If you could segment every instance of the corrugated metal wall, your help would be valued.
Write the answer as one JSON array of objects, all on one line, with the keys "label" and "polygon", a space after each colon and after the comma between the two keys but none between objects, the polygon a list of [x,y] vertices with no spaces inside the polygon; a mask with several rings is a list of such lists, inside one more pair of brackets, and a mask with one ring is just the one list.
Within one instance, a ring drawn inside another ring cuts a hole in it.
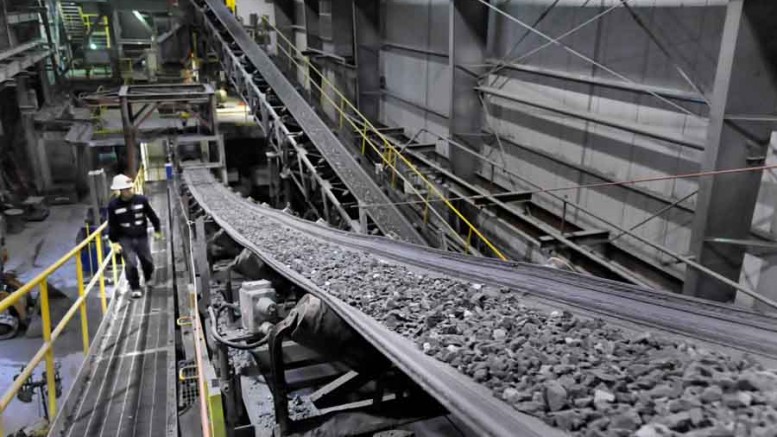
[{"label": "corrugated metal wall", "polygon": [[[581,27],[561,40],[568,48],[546,45],[548,41],[493,11],[490,16],[488,51],[492,60],[511,60],[535,72],[501,69],[488,76],[481,84],[530,102],[566,109],[702,144],[706,138],[707,104],[679,99],[661,99],[647,93],[594,84],[590,82],[623,82],[656,91],[668,90],[711,95],[726,4],[724,0],[631,0],[629,10],[618,0],[518,0],[499,3],[504,11],[554,38]],[[502,136],[505,154],[492,144],[483,153],[519,175],[544,188],[550,188],[697,172],[703,151],[498,97],[489,97],[485,128]],[[383,89],[380,123],[404,128],[409,137],[423,128],[447,137],[450,108],[451,73],[448,65],[450,0],[384,0],[381,4],[382,47],[380,61]],[[622,227],[630,228],[676,200],[688,197],[683,203],[635,230],[640,235],[682,254],[688,253],[697,180],[675,179],[622,187],[570,190],[561,193],[571,201]],[[766,174],[755,226],[769,233],[774,209],[774,181]],[[355,89],[353,70],[323,63],[328,76],[352,96]],[[322,0],[320,12],[324,51],[331,51],[331,9],[329,0]],[[627,237],[618,242],[658,262],[671,264],[671,259]],[[296,0],[296,44],[301,49],[306,48],[304,1]],[[589,229],[606,227],[571,207],[568,218]],[[756,282],[761,261],[749,256],[743,281]],[[529,187],[497,173],[497,181],[511,190]],[[535,196],[535,200],[552,209],[561,210],[561,204],[547,196]],[[559,74],[583,78],[573,81],[553,76]],[[435,142],[434,136],[420,135],[420,141]],[[447,156],[447,151],[440,141],[438,152]],[[581,57],[589,58],[603,66],[596,66]],[[480,172],[490,178],[490,168]],[[487,72],[484,66],[470,66]]]}]

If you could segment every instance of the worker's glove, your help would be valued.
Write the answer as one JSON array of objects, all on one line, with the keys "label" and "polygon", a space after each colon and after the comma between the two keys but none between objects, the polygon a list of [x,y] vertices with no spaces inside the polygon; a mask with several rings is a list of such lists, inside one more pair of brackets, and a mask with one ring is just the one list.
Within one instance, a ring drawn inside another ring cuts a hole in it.
[{"label": "worker's glove", "polygon": [[163,235],[162,232],[155,232],[154,235],[154,239],[157,240],[161,240],[163,239]]},{"label": "worker's glove", "polygon": [[119,243],[113,242],[111,243],[111,247],[115,253],[120,254],[122,251],[122,247]]}]

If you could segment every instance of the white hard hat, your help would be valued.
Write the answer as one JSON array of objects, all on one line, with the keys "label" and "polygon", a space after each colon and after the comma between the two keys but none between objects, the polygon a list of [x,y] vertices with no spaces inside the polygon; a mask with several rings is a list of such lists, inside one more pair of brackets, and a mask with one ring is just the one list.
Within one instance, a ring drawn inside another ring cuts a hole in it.
[{"label": "white hard hat", "polygon": [[126,189],[133,188],[133,183],[132,179],[125,175],[119,174],[114,177],[112,181],[111,190],[115,190],[117,191]]}]

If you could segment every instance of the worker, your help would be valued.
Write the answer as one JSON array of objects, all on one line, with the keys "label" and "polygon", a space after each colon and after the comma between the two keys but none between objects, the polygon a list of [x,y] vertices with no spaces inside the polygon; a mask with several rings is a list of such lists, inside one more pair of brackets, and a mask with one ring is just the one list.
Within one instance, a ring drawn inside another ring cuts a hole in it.
[{"label": "worker", "polygon": [[145,196],[134,193],[132,179],[125,175],[121,174],[113,178],[111,190],[118,191],[119,195],[110,201],[108,208],[108,233],[112,248],[118,253],[122,254],[125,264],[125,271],[133,299],[142,297],[143,293],[140,286],[140,280],[138,272],[138,260],[143,271],[146,287],[150,288],[154,285],[153,280],[154,266],[148,239],[147,222],[150,221],[154,229],[154,237],[158,240],[162,239],[160,220]]}]

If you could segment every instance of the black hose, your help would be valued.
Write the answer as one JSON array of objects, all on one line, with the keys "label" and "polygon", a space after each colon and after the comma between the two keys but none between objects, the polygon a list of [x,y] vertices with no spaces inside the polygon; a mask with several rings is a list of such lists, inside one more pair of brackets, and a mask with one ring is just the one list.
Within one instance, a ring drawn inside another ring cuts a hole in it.
[{"label": "black hose", "polygon": [[[212,306],[208,306],[208,312],[213,328],[212,332],[214,339],[218,342],[230,347],[241,350],[252,350],[266,344],[269,339],[269,334],[255,342],[242,344],[233,342],[222,337],[218,329],[218,320]],[[218,310],[220,312],[227,306],[221,306]]]}]

